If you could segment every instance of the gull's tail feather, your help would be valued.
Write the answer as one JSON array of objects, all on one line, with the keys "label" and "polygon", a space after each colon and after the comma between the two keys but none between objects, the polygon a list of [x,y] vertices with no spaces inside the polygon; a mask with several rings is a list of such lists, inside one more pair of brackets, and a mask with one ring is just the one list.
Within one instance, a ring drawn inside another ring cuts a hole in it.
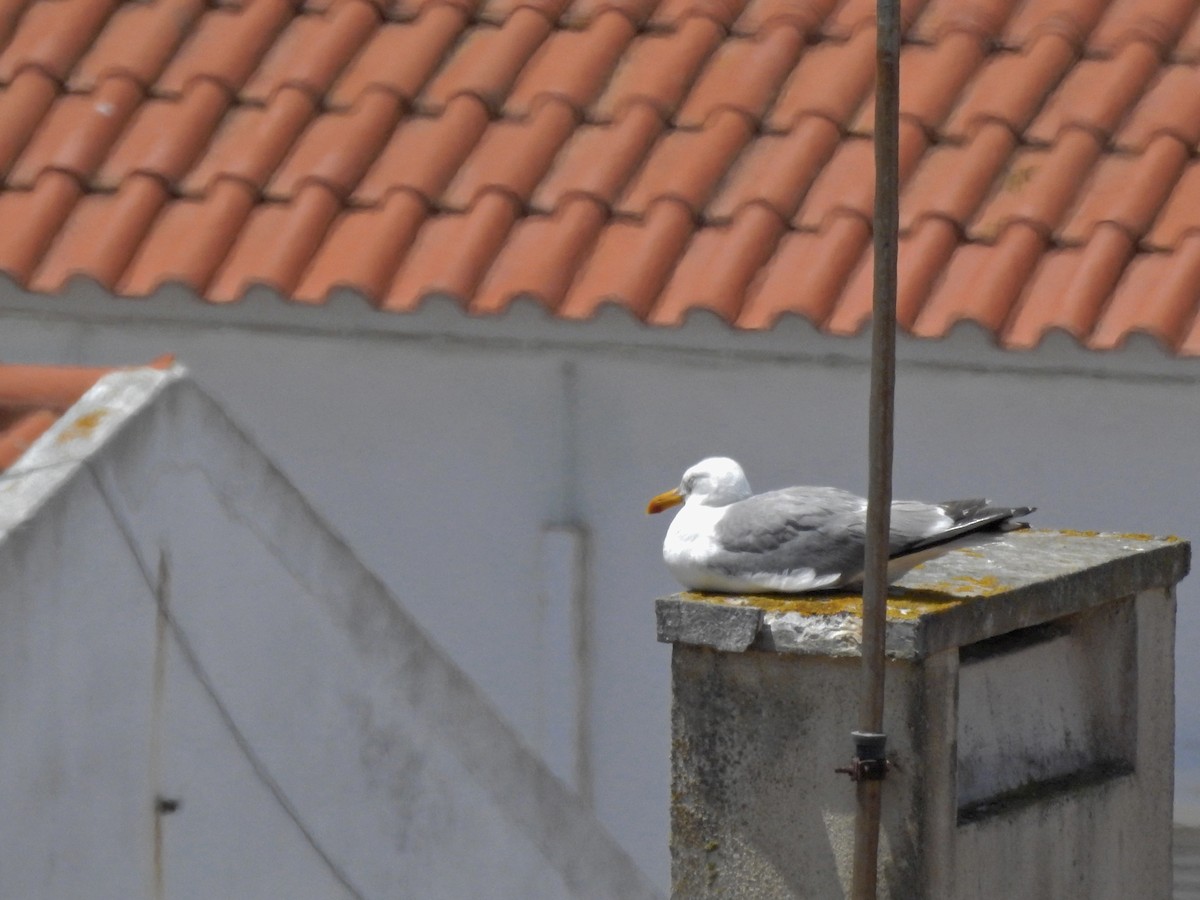
[{"label": "gull's tail feather", "polygon": [[954,525],[936,534],[916,541],[900,549],[893,557],[905,556],[917,551],[938,546],[975,532],[1016,530],[1027,527],[1027,523],[1016,521],[1019,517],[1030,515],[1037,507],[992,507],[986,499],[950,500],[937,505],[954,521]]}]

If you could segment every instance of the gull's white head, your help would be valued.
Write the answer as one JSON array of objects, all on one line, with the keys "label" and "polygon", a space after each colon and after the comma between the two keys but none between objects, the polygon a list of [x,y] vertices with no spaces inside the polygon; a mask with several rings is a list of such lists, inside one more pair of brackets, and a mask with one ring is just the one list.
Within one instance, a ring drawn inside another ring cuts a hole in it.
[{"label": "gull's white head", "polygon": [[724,457],[712,457],[695,464],[685,472],[680,485],[653,498],[647,508],[647,513],[658,513],[682,503],[720,507],[749,497],[751,493],[747,479],[741,467],[735,460]]}]

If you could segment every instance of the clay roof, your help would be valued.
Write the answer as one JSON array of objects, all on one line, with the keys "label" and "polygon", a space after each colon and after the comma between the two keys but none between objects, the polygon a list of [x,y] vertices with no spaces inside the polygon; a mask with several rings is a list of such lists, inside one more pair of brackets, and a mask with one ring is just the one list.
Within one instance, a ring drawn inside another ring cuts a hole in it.
[{"label": "clay roof", "polygon": [[[178,281],[213,303],[231,302],[261,283],[302,304],[321,304],[340,286],[362,293],[384,311],[411,311],[430,293],[453,294],[471,314],[498,313],[519,296],[534,297],[561,318],[586,318],[610,302],[655,325],[673,325],[702,308],[743,329],[770,328],[782,314],[800,313],[830,333],[857,333],[869,313],[874,0],[307,0],[145,0],[0,0],[0,222],[0,268],[32,291],[57,292],[79,274],[125,296],[144,295]],[[982,324],[1005,348],[1033,347],[1050,329],[1063,329],[1094,349],[1116,347],[1132,332],[1146,331],[1179,355],[1200,356],[1200,14],[1189,0],[905,0],[901,139],[903,177],[899,317],[916,336],[940,337],[963,318]]]},{"label": "clay roof", "polygon": [[[116,370],[112,367],[83,367],[0,364],[0,472],[7,470],[46,431],[103,376]],[[173,363],[173,357],[164,356],[151,363],[154,368],[167,368]]]}]

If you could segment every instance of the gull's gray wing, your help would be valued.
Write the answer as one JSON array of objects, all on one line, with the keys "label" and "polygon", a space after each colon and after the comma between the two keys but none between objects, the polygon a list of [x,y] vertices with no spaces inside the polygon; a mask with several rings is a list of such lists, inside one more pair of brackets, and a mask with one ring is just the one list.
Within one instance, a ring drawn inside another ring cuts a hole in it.
[{"label": "gull's gray wing", "polygon": [[[851,493],[833,488],[799,487],[764,493],[733,504],[717,524],[715,536],[721,550],[711,562],[719,571],[736,576],[754,572],[788,572],[811,568],[818,580],[829,576],[853,576],[862,572],[865,549],[866,500]],[[942,506],[912,501],[895,501],[891,511],[889,550],[892,556],[900,555],[956,523]]]},{"label": "gull's gray wing", "polygon": [[[793,576],[806,587],[835,586],[852,582],[861,577],[865,557],[866,500],[836,488],[798,487],[764,493],[730,505],[714,529],[718,549],[710,561],[712,569],[736,579],[752,578],[758,583],[788,590],[786,576]],[[986,500],[974,499],[931,504],[914,501],[893,501],[890,518],[889,555],[895,562],[924,558],[934,549],[973,532],[1021,527],[1014,519],[1034,511],[1032,507],[991,507]]]},{"label": "gull's gray wing", "polygon": [[797,487],[764,493],[732,504],[716,526],[715,535],[720,551],[712,561],[714,568],[734,576],[755,572],[785,572],[811,568],[818,577],[861,569],[866,502],[861,497],[835,488]]}]

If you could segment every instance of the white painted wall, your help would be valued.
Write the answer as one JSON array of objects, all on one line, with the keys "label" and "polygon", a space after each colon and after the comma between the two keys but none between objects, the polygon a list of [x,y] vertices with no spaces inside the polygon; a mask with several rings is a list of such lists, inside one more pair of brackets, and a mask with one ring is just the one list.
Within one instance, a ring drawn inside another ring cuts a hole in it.
[{"label": "white painted wall", "polygon": [[[655,644],[652,600],[675,589],[657,554],[667,522],[642,513],[648,497],[676,483],[686,465],[715,452],[739,457],[758,490],[803,481],[866,489],[866,343],[826,338],[792,322],[767,335],[733,334],[701,317],[682,329],[653,332],[614,314],[583,324],[551,323],[523,308],[504,319],[468,319],[437,303],[412,316],[379,315],[350,300],[329,310],[296,310],[263,297],[225,309],[170,295],[148,302],[102,300],[78,285],[72,296],[50,300],[13,294],[0,327],[0,357],[12,361],[120,364],[174,351],[480,686],[531,745],[547,740],[542,699],[547,696],[537,593],[546,580],[537,556],[545,524],[577,520],[589,532],[590,612],[585,754],[596,812],[604,824],[661,886],[667,884],[668,648]],[[902,342],[895,483],[897,494],[927,499],[983,494],[1004,502],[1036,504],[1038,524],[1199,536],[1200,361],[1170,361],[1143,344],[1105,358],[1053,340],[1033,355],[997,352],[969,328],[944,342]],[[1200,661],[1186,650],[1200,640],[1200,590],[1188,579],[1179,592],[1178,766],[1183,800],[1200,804]]]},{"label": "white painted wall", "polygon": [[[0,896],[7,898],[354,898],[654,898],[659,894],[580,803],[531,756],[456,668],[443,660],[378,581],[327,531],[308,505],[201,393],[173,373],[143,370],[103,379],[0,483],[0,802]],[[93,431],[70,427],[85,412],[101,420]],[[157,815],[157,798],[168,798],[178,808]]]}]

